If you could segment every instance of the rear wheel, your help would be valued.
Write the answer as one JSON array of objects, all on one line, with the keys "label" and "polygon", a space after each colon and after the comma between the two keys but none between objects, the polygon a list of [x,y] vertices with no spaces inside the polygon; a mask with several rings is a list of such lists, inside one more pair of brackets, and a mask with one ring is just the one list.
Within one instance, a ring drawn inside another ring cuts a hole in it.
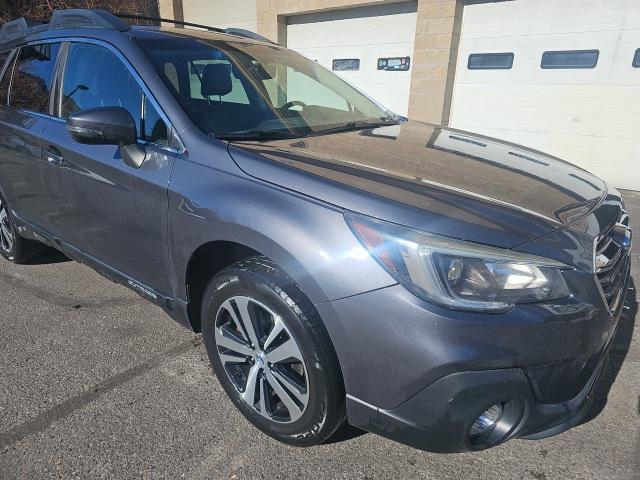
[{"label": "rear wheel", "polygon": [[274,438],[293,445],[306,446],[317,444],[331,436],[344,420],[344,389],[337,359],[328,335],[313,306],[291,279],[265,257],[255,257],[236,263],[215,276],[207,288],[203,302],[203,336],[214,371],[225,390],[244,416],[261,430]]},{"label": "rear wheel", "polygon": [[12,262],[20,264],[27,261],[40,251],[40,245],[34,242],[24,239],[19,236],[14,223],[11,217],[10,210],[4,199],[0,196],[0,255]]}]

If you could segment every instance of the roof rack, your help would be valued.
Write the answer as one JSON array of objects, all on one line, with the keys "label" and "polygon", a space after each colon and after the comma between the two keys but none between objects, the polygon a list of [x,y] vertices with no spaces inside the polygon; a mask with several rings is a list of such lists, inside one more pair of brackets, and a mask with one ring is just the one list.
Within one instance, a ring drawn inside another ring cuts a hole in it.
[{"label": "roof rack", "polygon": [[13,39],[19,38],[27,34],[29,30],[29,26],[24,18],[22,18],[15,20],[11,21],[4,24],[0,27],[0,43],[7,42]]},{"label": "roof rack", "polygon": [[67,9],[54,11],[51,20],[47,23],[30,21],[22,18],[5,23],[0,29],[0,44],[10,43],[26,36],[31,33],[49,30],[73,28],[97,28],[121,31],[126,31],[130,29],[130,26],[108,12],[96,9]]},{"label": "roof rack", "polygon": [[169,19],[157,17],[123,14],[113,14],[119,18],[136,20],[155,21],[160,22],[171,23],[176,25],[187,26],[191,27],[204,29],[209,31],[213,31],[221,33],[226,33],[224,29],[219,28],[205,25],[188,22],[180,21]]},{"label": "roof rack", "polygon": [[269,39],[249,30],[231,27],[227,28],[221,28],[189,22],[180,21],[176,20],[157,17],[122,14],[114,14],[116,17],[126,19],[152,21],[170,23],[176,25],[203,29],[209,31],[210,31],[243,37],[270,43],[274,43]]}]

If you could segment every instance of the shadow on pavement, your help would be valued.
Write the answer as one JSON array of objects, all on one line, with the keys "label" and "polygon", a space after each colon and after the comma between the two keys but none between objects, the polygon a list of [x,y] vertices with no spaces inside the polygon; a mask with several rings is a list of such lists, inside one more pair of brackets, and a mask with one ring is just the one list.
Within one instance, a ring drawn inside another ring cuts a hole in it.
[{"label": "shadow on pavement", "polygon": [[36,255],[27,262],[25,263],[28,265],[46,265],[51,264],[62,263],[72,261],[58,250],[48,247],[44,247],[41,252]]}]

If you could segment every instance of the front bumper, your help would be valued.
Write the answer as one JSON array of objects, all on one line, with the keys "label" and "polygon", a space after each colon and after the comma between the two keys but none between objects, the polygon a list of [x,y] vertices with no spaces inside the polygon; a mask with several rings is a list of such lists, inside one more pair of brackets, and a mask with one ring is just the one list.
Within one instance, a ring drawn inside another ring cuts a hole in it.
[{"label": "front bumper", "polygon": [[[455,373],[441,379],[431,385],[396,409],[389,410],[379,409],[348,396],[347,403],[349,422],[359,427],[421,450],[444,453],[484,449],[513,438],[538,439],[558,434],[577,425],[587,416],[592,406],[592,395],[601,374],[605,369],[608,357],[605,355],[588,383],[576,397],[568,401],[554,404],[544,404],[535,396],[525,373],[522,369],[505,369]],[[510,406],[508,419],[504,414],[497,428],[485,435],[474,438],[467,435],[474,420],[490,406],[496,403]]]},{"label": "front bumper", "polygon": [[[614,335],[619,314],[611,316],[603,304],[597,286],[590,276],[576,271],[570,281],[575,292],[573,298],[551,304],[521,305],[502,315],[450,311],[434,306],[417,298],[399,285],[317,306],[332,336],[341,364],[346,387],[348,420],[353,425],[420,449],[439,452],[455,452],[486,448],[514,437],[539,438],[556,434],[578,424],[590,410],[591,394],[606,363],[608,347]],[[478,442],[466,434],[477,417],[494,403],[502,403],[508,414],[499,434]]]}]

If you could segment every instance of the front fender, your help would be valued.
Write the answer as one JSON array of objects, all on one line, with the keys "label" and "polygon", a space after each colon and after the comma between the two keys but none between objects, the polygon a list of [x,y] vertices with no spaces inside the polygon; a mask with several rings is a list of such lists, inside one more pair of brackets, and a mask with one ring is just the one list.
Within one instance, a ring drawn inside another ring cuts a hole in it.
[{"label": "front fender", "polygon": [[169,232],[170,258],[173,265],[176,297],[187,301],[185,281],[190,257],[200,246],[215,241],[229,241],[244,245],[263,254],[279,265],[298,285],[314,304],[335,300],[391,285],[396,283],[365,251],[349,229],[340,210],[287,190],[249,177],[240,171],[233,173],[179,159],[174,169],[169,194]]}]

